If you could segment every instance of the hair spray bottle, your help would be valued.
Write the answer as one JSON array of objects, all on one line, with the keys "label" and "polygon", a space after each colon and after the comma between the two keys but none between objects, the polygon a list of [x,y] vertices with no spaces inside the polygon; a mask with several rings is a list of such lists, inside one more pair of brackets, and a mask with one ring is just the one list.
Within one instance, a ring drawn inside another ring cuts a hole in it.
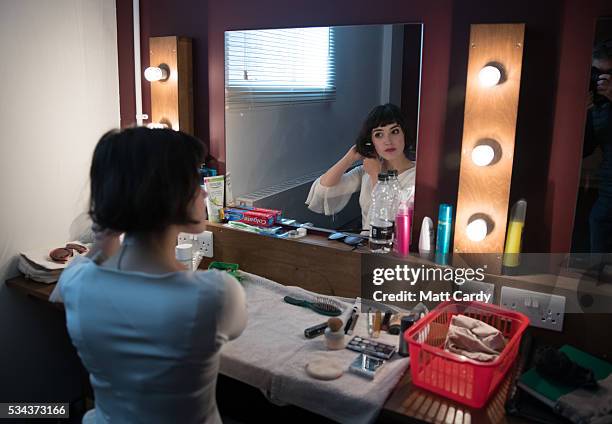
[{"label": "hair spray bottle", "polygon": [[452,225],[452,219],[453,209],[451,205],[447,204],[441,204],[439,208],[436,244],[435,262],[442,265],[447,265],[448,263]]},{"label": "hair spray bottle", "polygon": [[395,250],[398,255],[402,257],[408,256],[410,251],[409,249],[410,241],[412,218],[412,210],[409,193],[402,191],[397,214],[395,220]]}]

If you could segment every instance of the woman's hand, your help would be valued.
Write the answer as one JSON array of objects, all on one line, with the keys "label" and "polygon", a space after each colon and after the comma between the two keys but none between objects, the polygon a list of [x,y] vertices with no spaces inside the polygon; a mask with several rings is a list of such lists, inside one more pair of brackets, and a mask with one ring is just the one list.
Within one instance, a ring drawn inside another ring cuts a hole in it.
[{"label": "woman's hand", "polygon": [[354,145],[353,145],[346,154],[345,157],[351,164],[359,160],[361,160],[365,158],[356,150],[356,146]]},{"label": "woman's hand", "polygon": [[94,244],[87,256],[94,258],[100,258],[102,263],[105,259],[114,255],[118,250],[120,246],[120,239],[119,237],[121,233],[107,229],[103,229],[95,224],[91,227],[94,233]]},{"label": "woman's hand", "polygon": [[609,74],[602,74],[597,81],[597,93],[604,96],[609,100],[612,101],[612,76]]},{"label": "woman's hand", "polygon": [[349,167],[355,162],[359,160],[363,159],[363,156],[356,151],[356,146],[352,146],[343,157],[324,174],[320,179],[320,184],[325,187],[330,187],[334,186],[340,182],[342,176]]},{"label": "woman's hand", "polygon": [[378,179],[378,175],[382,170],[382,164],[379,158],[363,158],[363,166],[365,171],[369,176],[373,187],[377,183]]}]

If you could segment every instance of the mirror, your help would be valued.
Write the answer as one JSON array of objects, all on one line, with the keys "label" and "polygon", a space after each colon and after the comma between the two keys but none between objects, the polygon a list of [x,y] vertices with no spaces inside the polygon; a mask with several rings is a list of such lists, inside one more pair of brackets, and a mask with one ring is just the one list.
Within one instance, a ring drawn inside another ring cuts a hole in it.
[{"label": "mirror", "polygon": [[[612,18],[602,18],[597,21],[592,60],[592,64],[587,102],[587,117],[584,137],[583,154],[572,242],[572,253],[579,253],[572,256],[573,265],[581,267],[593,266],[601,261],[589,254],[610,254],[612,250]],[[581,256],[580,253],[589,253]]]},{"label": "mirror", "polygon": [[[404,119],[403,128],[406,148],[401,154],[411,161],[411,184],[414,185],[414,174],[419,101],[422,24],[399,24],[395,25],[371,25],[259,30],[229,31],[225,33],[225,104],[226,168],[231,177],[232,192],[236,204],[283,210],[284,217],[330,229],[357,230],[362,228],[359,183],[344,207],[330,214],[313,212],[306,204],[313,182],[346,155],[355,141],[368,114],[375,106],[390,103],[398,106]],[[347,163],[345,171],[358,167],[362,162]],[[400,174],[400,183],[407,179]],[[382,168],[391,167],[385,161]]]}]

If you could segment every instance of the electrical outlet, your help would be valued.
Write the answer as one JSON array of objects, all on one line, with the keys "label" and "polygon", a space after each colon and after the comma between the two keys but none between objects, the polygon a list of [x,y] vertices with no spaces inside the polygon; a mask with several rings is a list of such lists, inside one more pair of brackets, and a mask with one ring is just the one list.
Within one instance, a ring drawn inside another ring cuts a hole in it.
[{"label": "electrical outlet", "polygon": [[188,233],[180,232],[178,235],[177,240],[177,244],[193,244],[193,235]]},{"label": "electrical outlet", "polygon": [[558,331],[562,331],[564,317],[566,298],[562,296],[555,295],[536,292],[504,286],[502,289],[500,299],[500,305],[509,309],[523,313],[529,318],[532,326]]},{"label": "electrical outlet", "polygon": [[196,245],[198,250],[201,255],[205,257],[212,258],[213,256],[213,233],[210,231],[204,231],[196,236]]}]

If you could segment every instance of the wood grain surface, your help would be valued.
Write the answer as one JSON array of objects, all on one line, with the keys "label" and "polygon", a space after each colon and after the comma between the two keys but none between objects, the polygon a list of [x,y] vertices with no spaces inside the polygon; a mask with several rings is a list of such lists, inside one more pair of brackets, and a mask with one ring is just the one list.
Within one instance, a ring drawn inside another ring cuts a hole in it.
[{"label": "wood grain surface", "polygon": [[165,81],[157,81],[151,82],[151,119],[153,123],[163,123],[176,130],[180,130],[193,135],[193,85],[192,56],[192,40],[185,37],[167,36],[169,37],[151,37],[149,41],[151,66],[167,65],[170,70],[169,78]]},{"label": "wood grain surface", "polygon": [[[459,187],[455,225],[454,251],[460,253],[503,253],[513,160],[523,52],[524,24],[490,24],[485,25],[472,25],[471,30],[462,144]],[[475,165],[471,157],[472,149],[483,139],[494,139],[501,147],[501,155],[497,161],[489,166],[481,167]],[[466,229],[471,217],[477,214],[483,214],[490,218],[492,225],[486,238],[478,243],[467,238]],[[478,80],[479,71],[485,66],[492,63],[501,64],[503,71],[502,81],[494,87],[483,87]],[[501,255],[490,265],[489,272],[495,273],[494,266],[500,265]],[[486,256],[490,259],[496,256]]]}]

